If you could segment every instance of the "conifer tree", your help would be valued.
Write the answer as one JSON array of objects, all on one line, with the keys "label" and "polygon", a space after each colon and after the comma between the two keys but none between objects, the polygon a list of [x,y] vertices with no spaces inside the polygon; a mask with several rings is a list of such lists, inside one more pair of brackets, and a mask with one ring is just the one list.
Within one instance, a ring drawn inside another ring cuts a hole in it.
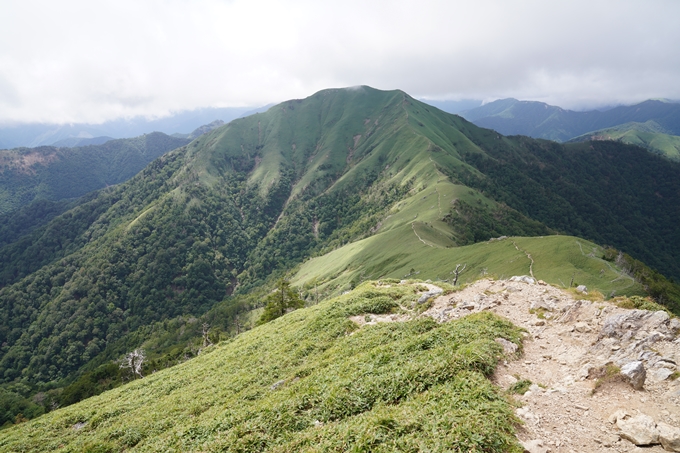
[{"label": "conifer tree", "polygon": [[304,307],[304,301],[299,296],[295,290],[290,287],[290,281],[280,278],[276,285],[275,291],[268,295],[266,299],[266,304],[262,315],[257,324],[260,325],[282,316],[287,312]]}]

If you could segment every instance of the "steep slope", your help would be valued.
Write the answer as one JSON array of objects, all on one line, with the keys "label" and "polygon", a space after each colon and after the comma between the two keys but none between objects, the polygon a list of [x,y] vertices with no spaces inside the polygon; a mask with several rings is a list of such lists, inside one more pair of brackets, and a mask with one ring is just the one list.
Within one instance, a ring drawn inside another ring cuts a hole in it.
[{"label": "steep slope", "polygon": [[[470,264],[469,279],[485,271],[504,275],[529,272],[532,259],[537,264],[532,272],[551,283],[585,282],[607,294],[638,293],[646,290],[626,277],[615,263],[601,261],[602,248],[575,238],[519,239],[479,243],[500,236],[545,236],[557,231],[582,234],[624,249],[630,236],[638,241],[630,250],[647,250],[672,275],[678,254],[672,238],[679,222],[677,165],[660,165],[660,159],[634,147],[617,144],[569,147],[521,138],[505,138],[410,98],[404,92],[359,88],[325,90],[305,99],[285,102],[261,113],[231,122],[154,161],[130,181],[102,190],[25,236],[17,238],[0,249],[0,300],[0,377],[6,385],[20,381],[38,391],[69,383],[80,373],[120,357],[145,341],[153,329],[163,330],[172,319],[195,320],[219,305],[225,312],[244,295],[253,294],[252,305],[258,306],[257,294],[266,291],[267,284],[312,256],[321,256],[340,247],[343,261],[357,266],[350,253],[373,252],[330,292],[345,284],[355,285],[367,276],[402,275],[427,269],[432,278],[447,278],[456,262]],[[335,278],[334,270],[311,277],[295,277],[312,289],[314,278]],[[448,262],[445,270],[423,265],[430,256]],[[454,247],[478,243],[462,250]]]},{"label": "steep slope", "polygon": [[521,452],[514,434],[512,406],[488,380],[504,350],[496,339],[519,345],[520,331],[498,317],[485,313],[442,325],[427,318],[360,328],[349,318],[402,312],[402,317],[419,306],[416,301],[428,287],[415,283],[400,285],[370,282],[349,294],[285,316],[208,350],[188,363],[159,372],[73,406],[49,414],[12,430],[0,431],[0,450],[34,452],[63,448],[69,451],[236,451],[244,452],[283,451],[386,451],[424,449],[456,451]]},{"label": "steep slope", "polygon": [[523,135],[563,142],[587,133],[632,122],[643,123],[653,120],[661,128],[660,132],[672,135],[680,135],[680,104],[656,100],[650,100],[631,106],[622,106],[604,111],[591,111],[577,112],[563,109],[540,102],[526,101],[519,101],[515,99],[504,99],[489,103],[483,106],[462,112],[461,115],[478,126],[493,129],[505,135]]},{"label": "steep slope", "polygon": [[187,140],[170,137],[161,133],[153,133],[130,139],[111,140],[103,144],[72,148],[41,147],[37,148],[20,148],[9,150],[0,150],[0,213],[6,213],[27,205],[33,201],[43,199],[55,201],[79,197],[91,191],[122,182],[132,177],[153,160],[165,153],[186,144]]},{"label": "steep slope", "polygon": [[[38,452],[52,450],[96,452],[179,451],[287,452],[296,451],[473,451],[496,452],[552,451],[560,453],[601,450],[630,451],[631,428],[620,421],[640,411],[673,432],[680,432],[679,388],[674,365],[680,358],[677,346],[680,322],[643,298],[604,301],[596,294],[584,295],[518,276],[506,280],[484,279],[463,287],[438,286],[417,280],[401,281],[390,279],[366,282],[344,295],[292,313],[207,349],[196,359],[131,382],[122,387],[0,432],[0,450]],[[617,368],[639,358],[648,373],[643,388],[635,390]],[[652,453],[666,451],[658,445],[644,447]]]}]

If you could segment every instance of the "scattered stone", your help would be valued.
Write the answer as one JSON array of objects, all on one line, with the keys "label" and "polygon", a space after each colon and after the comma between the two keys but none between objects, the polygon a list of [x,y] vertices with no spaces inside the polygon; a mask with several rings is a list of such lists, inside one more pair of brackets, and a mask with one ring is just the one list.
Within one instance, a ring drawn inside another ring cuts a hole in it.
[{"label": "scattered stone", "polygon": [[653,380],[658,382],[666,380],[673,375],[674,371],[668,368],[660,368],[652,373],[652,376]]},{"label": "scattered stone", "polygon": [[644,414],[640,414],[636,416],[628,418],[618,418],[616,424],[621,431],[620,436],[628,440],[637,446],[644,445],[651,445],[659,442],[659,434],[656,428],[656,425],[652,417]]},{"label": "scattered stone", "polygon": [[535,440],[530,440],[526,442],[521,442],[525,453],[547,453],[550,451],[544,444],[542,440],[538,439],[533,439]]},{"label": "scattered stone", "polygon": [[665,450],[670,451],[676,452],[680,452],[680,428],[669,425],[663,422],[659,422],[656,427],[658,432],[658,437],[659,441]]},{"label": "scattered stone", "polygon": [[[680,437],[680,413],[677,409],[680,399],[680,380],[671,380],[680,368],[680,322],[666,313],[626,309],[604,301],[594,303],[550,285],[538,285],[519,276],[509,280],[482,280],[449,296],[436,298],[432,307],[423,314],[441,323],[489,309],[523,327],[524,357],[519,360],[514,359],[519,349],[515,344],[503,339],[497,339],[504,352],[496,382],[506,389],[521,378],[544,383],[550,388],[544,389],[534,384],[525,395],[516,397],[526,405],[515,411],[524,423],[521,439],[534,439],[523,443],[526,452],[558,451],[578,453],[600,451],[661,451],[661,432],[666,433],[663,447],[677,452],[674,442]],[[590,370],[606,370],[606,375],[590,375],[590,379],[611,377],[611,384],[592,394],[593,382],[583,382]],[[614,365],[624,373],[611,376],[613,369],[602,364]],[[610,424],[605,422],[611,409],[620,409],[609,418]],[[644,393],[620,384],[627,381]],[[655,418],[639,414],[641,409]],[[646,445],[657,445],[649,450]]]},{"label": "scattered stone", "polygon": [[547,311],[553,311],[555,307],[551,304],[543,300],[538,299],[540,300],[533,300],[530,305],[530,310],[537,310],[541,309]]},{"label": "scattered stone", "polygon": [[577,285],[576,291],[582,294],[587,294],[587,287],[584,285],[579,285],[578,287]]},{"label": "scattered stone", "polygon": [[515,344],[503,338],[499,338],[501,337],[495,339],[496,342],[500,344],[503,348],[505,354],[507,355],[511,355],[517,352],[518,348],[519,347]]},{"label": "scattered stone", "polygon": [[646,371],[642,362],[640,361],[636,361],[625,364],[622,368],[620,372],[636,390],[642,390],[645,382],[646,376]]},{"label": "scattered stone", "polygon": [[609,423],[614,424],[616,424],[619,419],[623,419],[629,416],[628,412],[627,411],[623,409],[619,409],[611,415],[610,415],[608,419]]},{"label": "scattered stone", "polygon": [[440,294],[444,291],[440,288],[434,288],[422,294],[418,300],[419,305],[420,304],[425,303],[427,300]]},{"label": "scattered stone", "polygon": [[271,385],[271,390],[275,390],[282,386],[286,381],[287,380],[284,379],[280,380]]},{"label": "scattered stone", "polygon": [[79,430],[83,428],[86,424],[86,422],[77,422],[71,427],[75,430]]},{"label": "scattered stone", "polygon": [[508,384],[511,385],[515,384],[518,380],[514,376],[510,375],[505,375],[505,379]]},{"label": "scattered stone", "polygon": [[604,440],[603,445],[605,447],[610,448],[621,439],[618,435],[610,435]]},{"label": "scattered stone", "polygon": [[543,390],[539,385],[535,384],[531,384],[529,388],[529,392],[530,391],[533,393],[541,393]]},{"label": "scattered stone", "polygon": [[574,326],[574,328],[577,332],[584,333],[590,332],[591,330],[590,326],[587,323],[583,322],[577,322]]},{"label": "scattered stone", "polygon": [[535,284],[536,280],[533,278],[529,276],[524,275],[522,276],[514,276],[509,279],[509,281],[516,282],[520,282],[530,284]]}]

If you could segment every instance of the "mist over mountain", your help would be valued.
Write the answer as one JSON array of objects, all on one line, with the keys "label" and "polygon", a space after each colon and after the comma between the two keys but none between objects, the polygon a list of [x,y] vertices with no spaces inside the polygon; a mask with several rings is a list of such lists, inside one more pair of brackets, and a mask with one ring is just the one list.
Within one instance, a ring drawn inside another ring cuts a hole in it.
[{"label": "mist over mountain", "polygon": [[110,121],[100,124],[66,124],[62,125],[46,124],[8,124],[0,125],[0,149],[8,149],[20,147],[57,146],[77,146],[75,145],[59,145],[58,141],[93,138],[105,136],[116,138],[129,138],[155,132],[162,132],[168,135],[177,134],[187,134],[204,125],[217,120],[228,122],[245,114],[254,111],[252,107],[237,108],[204,108],[176,113],[163,118],[149,119],[142,117]]}]

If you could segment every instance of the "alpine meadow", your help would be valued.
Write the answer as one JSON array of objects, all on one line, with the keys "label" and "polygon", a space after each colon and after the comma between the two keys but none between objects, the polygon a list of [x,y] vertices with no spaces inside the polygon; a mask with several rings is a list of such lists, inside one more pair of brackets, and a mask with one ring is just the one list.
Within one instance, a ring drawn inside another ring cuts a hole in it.
[{"label": "alpine meadow", "polygon": [[[58,197],[64,187],[44,184],[36,172],[12,194],[1,193],[0,244],[0,400],[0,451],[436,451],[523,452],[515,435],[520,422],[514,412],[515,401],[489,380],[499,362],[511,356],[503,351],[503,341],[522,351],[523,330],[494,313],[477,313],[445,324],[419,316],[432,305],[432,284],[448,296],[482,278],[502,280],[518,275],[569,291],[585,286],[590,297],[648,305],[680,316],[680,163],[633,144],[604,140],[561,143],[522,136],[505,136],[423,103],[402,92],[360,87],[323,90],[305,99],[291,100],[216,128],[191,141],[157,136],[159,156],[130,179],[106,180],[98,191]],[[349,318],[388,314],[411,317],[406,321],[360,327]],[[145,351],[138,373],[124,361],[133,351]],[[17,163],[29,150],[10,152]],[[20,179],[6,167],[0,177]],[[41,200],[35,193],[50,193],[53,199]],[[106,162],[93,177],[106,173]],[[53,148],[51,156],[67,154]]]}]

